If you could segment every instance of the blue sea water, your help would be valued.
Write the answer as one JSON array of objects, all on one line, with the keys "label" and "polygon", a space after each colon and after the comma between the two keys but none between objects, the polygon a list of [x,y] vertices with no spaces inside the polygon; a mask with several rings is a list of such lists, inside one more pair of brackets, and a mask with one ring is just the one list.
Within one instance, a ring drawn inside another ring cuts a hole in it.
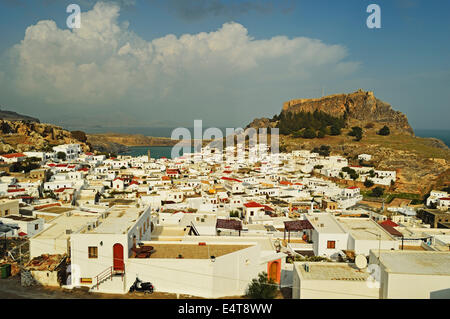
[{"label": "blue sea water", "polygon": [[450,147],[450,130],[446,130],[428,129],[415,129],[414,131],[416,136],[421,137],[431,137],[439,139],[443,141],[446,145]]},{"label": "blue sea water", "polygon": [[[150,150],[150,154],[151,158],[155,158],[157,159],[165,157],[166,158],[172,158],[171,154],[172,150],[172,146],[132,146],[134,147],[129,147],[127,152],[120,153],[120,155],[130,155],[135,157],[145,155],[149,154],[148,153],[149,148]],[[179,156],[183,156],[183,150],[181,150],[179,154]]]},{"label": "blue sea water", "polygon": [[[152,158],[160,158],[162,157],[171,158],[171,154],[172,148],[171,146],[138,146],[134,147],[129,147],[129,151],[120,154],[123,155],[129,155],[136,156],[147,155],[147,150],[150,149]],[[142,134],[148,136],[167,137],[171,137],[172,128],[137,127],[135,128],[116,128],[113,130],[114,132],[130,134]],[[421,129],[415,129],[414,131],[416,136],[421,137],[432,137],[437,138],[443,141],[446,145],[450,147],[450,130]],[[192,135],[193,133],[193,128],[190,129]],[[182,156],[181,152],[179,155]],[[221,129],[224,131],[226,129]]]}]

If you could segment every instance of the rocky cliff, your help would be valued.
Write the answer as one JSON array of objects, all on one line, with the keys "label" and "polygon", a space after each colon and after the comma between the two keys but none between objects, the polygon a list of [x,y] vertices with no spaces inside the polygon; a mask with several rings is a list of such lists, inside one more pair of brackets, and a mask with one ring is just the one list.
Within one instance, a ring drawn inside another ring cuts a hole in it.
[{"label": "rocky cliff", "polygon": [[54,125],[41,123],[33,121],[26,121],[22,120],[18,121],[4,120],[0,120],[0,153],[5,153],[13,150],[17,152],[47,150],[56,145],[64,144],[77,143],[81,144],[84,151],[90,151],[90,145],[77,139],[72,133],[60,127]]},{"label": "rocky cliff", "polygon": [[414,134],[412,129],[405,114],[393,110],[390,104],[384,102],[376,98],[372,92],[368,92],[361,90],[348,94],[339,94],[327,96],[315,99],[299,99],[288,101],[283,104],[282,112],[293,112],[291,113],[320,111],[336,117],[341,117],[346,116],[348,125],[353,126],[357,125],[363,127],[369,123],[388,126],[392,129],[396,129],[412,135]]}]

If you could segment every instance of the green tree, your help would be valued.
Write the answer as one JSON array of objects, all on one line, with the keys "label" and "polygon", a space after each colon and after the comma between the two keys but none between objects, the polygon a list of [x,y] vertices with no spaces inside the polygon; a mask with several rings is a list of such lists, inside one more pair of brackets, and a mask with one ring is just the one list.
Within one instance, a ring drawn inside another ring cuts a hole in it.
[{"label": "green tree", "polygon": [[303,133],[303,138],[311,139],[316,137],[316,135],[315,131],[311,128],[307,128]]},{"label": "green tree", "polygon": [[317,153],[322,156],[329,156],[330,154],[330,146],[326,145],[322,145],[319,147],[315,147],[312,151],[313,153]]},{"label": "green tree", "polygon": [[384,193],[384,189],[381,187],[376,187],[372,190],[371,195],[371,196],[376,197],[381,197]]},{"label": "green tree", "polygon": [[235,217],[239,218],[239,212],[237,211],[232,211],[234,212],[230,212],[230,217]]},{"label": "green tree", "polygon": [[336,136],[341,135],[341,128],[339,126],[333,125],[332,125],[330,130],[330,134],[333,136]]},{"label": "green tree", "polygon": [[252,299],[274,299],[277,293],[278,288],[275,282],[271,279],[269,279],[266,272],[261,272],[258,276],[258,278],[253,279],[249,285],[246,292],[246,296]]},{"label": "green tree", "polygon": [[372,187],[374,184],[371,180],[367,179],[366,179],[364,183],[364,186],[368,188]]},{"label": "green tree", "polygon": [[66,153],[60,151],[60,152],[57,153],[57,158],[64,161],[66,160]]},{"label": "green tree", "polygon": [[385,125],[385,126],[376,133],[379,135],[386,136],[390,135],[390,131],[389,127]]},{"label": "green tree", "polygon": [[360,141],[361,140],[363,135],[363,131],[361,127],[357,126],[353,127],[352,128],[348,135],[350,136],[354,136],[356,141]]},{"label": "green tree", "polygon": [[317,138],[324,138],[325,136],[325,132],[323,130],[319,130],[317,133]]}]

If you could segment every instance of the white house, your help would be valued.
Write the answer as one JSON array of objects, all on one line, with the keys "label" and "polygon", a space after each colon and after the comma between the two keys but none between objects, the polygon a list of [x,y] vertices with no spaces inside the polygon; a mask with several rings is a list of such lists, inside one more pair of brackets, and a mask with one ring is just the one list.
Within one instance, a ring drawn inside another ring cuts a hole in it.
[{"label": "white house", "polygon": [[243,214],[246,222],[251,224],[253,220],[262,218],[265,214],[264,205],[262,205],[253,201],[244,204],[244,209]]},{"label": "white house", "polygon": [[79,144],[64,144],[62,145],[54,146],[53,149],[55,153],[62,152],[66,154],[66,160],[73,160],[77,158],[82,152],[81,145]]},{"label": "white house", "polygon": [[[82,233],[73,234],[70,239],[71,263],[77,265],[79,272],[80,284],[91,287],[95,286],[95,291],[104,292],[123,293],[127,291],[124,277],[126,269],[125,265],[130,257],[132,248],[142,241],[150,240],[151,232],[150,208],[137,208],[132,206],[116,205],[102,215],[104,216],[98,220],[94,227],[88,229]],[[110,276],[107,281],[103,282],[99,276],[103,274],[109,274]],[[74,275],[73,280],[77,281]]]},{"label": "white house", "polygon": [[292,299],[379,299],[379,288],[373,288],[366,283],[370,274],[369,272],[359,270],[354,264],[346,263],[301,262],[294,262],[293,272]]},{"label": "white house", "polygon": [[21,153],[11,153],[9,154],[4,154],[0,155],[0,160],[4,161],[6,163],[12,163],[24,161],[27,156],[25,154]]},{"label": "white house", "polygon": [[450,256],[449,252],[397,250],[399,251],[386,250],[380,250],[375,249],[370,251],[369,264],[379,265],[379,271],[377,271],[377,278],[380,284],[380,298],[385,299],[450,299],[450,266]]},{"label": "white house", "polygon": [[359,160],[370,161],[372,157],[372,155],[366,154],[362,154],[358,155],[358,158]]},{"label": "white house", "polygon": [[10,226],[15,226],[19,227],[18,232],[17,232],[19,236],[31,237],[38,233],[44,229],[44,220],[40,218],[36,218],[17,215],[9,215],[4,217],[0,217],[0,221],[4,224]]},{"label": "white house", "polygon": [[314,213],[312,214],[307,214],[306,219],[310,222],[313,227],[311,234],[311,239],[313,242],[313,248],[315,256],[335,257],[342,250],[346,250],[348,245],[348,234],[332,215],[327,213]]},{"label": "white house", "polygon": [[370,218],[344,217],[336,217],[338,222],[349,235],[347,249],[354,251],[357,255],[361,254],[368,257],[370,249],[398,249],[398,241],[393,237],[381,226]]}]

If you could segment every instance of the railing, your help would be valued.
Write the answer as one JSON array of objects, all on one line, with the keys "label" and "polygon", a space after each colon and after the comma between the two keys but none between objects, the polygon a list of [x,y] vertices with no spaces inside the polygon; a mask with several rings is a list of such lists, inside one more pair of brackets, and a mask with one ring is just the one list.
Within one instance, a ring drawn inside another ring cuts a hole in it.
[{"label": "railing", "polygon": [[113,275],[113,266],[109,267],[100,273],[96,276],[96,287],[98,290],[99,285],[104,281],[111,278]]}]

